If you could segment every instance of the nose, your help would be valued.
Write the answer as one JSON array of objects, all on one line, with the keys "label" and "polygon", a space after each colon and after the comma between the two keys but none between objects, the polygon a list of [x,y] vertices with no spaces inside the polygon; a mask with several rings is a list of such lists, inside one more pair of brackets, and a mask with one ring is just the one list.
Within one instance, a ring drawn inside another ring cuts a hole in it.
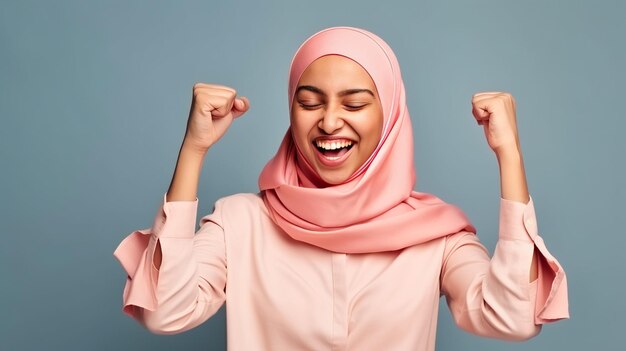
[{"label": "nose", "polygon": [[338,108],[328,104],[326,109],[325,109],[321,119],[318,123],[318,127],[322,130],[327,134],[332,134],[341,129],[344,125],[344,121],[341,115],[341,110]]}]

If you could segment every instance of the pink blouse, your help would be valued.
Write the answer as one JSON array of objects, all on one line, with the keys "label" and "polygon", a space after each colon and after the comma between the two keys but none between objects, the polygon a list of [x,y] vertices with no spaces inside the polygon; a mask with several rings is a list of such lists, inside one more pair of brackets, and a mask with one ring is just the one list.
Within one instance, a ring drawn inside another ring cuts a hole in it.
[{"label": "pink blouse", "polygon": [[[195,231],[198,200],[166,202],[165,193],[151,228],[134,231],[121,242],[114,253],[128,275],[123,294],[123,311],[155,334],[174,334],[190,329],[206,321],[226,302],[227,344],[228,351],[276,350],[434,350],[439,299],[444,294],[457,326],[469,332],[486,337],[514,340],[528,339],[539,333],[542,324],[569,317],[566,276],[562,267],[548,251],[538,233],[532,196],[528,204],[500,198],[499,239],[491,260],[486,249],[472,232],[461,232],[397,251],[365,254],[347,254],[332,252],[294,240],[273,223],[259,194],[245,193],[221,198],[215,204],[214,212],[201,218],[199,231]],[[538,260],[538,279],[529,283],[530,262],[536,247]],[[161,244],[162,262],[159,270],[152,263],[157,241]]]}]

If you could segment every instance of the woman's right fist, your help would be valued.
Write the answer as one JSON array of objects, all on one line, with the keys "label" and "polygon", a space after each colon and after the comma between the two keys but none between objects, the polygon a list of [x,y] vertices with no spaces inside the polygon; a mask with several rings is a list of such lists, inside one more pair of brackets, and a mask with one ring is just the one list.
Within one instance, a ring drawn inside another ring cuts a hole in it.
[{"label": "woman's right fist", "polygon": [[233,88],[225,86],[212,84],[196,83],[193,87],[193,95],[184,142],[186,146],[201,152],[205,152],[224,135],[232,122],[232,120],[244,114],[249,108],[249,102],[247,98],[243,97],[237,97],[236,92]]}]

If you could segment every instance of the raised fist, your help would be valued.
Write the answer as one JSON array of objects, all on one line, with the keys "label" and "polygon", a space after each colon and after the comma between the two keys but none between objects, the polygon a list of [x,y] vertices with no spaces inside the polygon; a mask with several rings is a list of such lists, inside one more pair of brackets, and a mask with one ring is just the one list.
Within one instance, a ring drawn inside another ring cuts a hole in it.
[{"label": "raised fist", "polygon": [[226,86],[212,84],[196,83],[193,87],[193,97],[188,120],[184,143],[189,147],[201,152],[205,152],[224,135],[234,119],[245,113],[249,108],[249,102],[247,98],[243,97],[237,97],[236,90]]}]

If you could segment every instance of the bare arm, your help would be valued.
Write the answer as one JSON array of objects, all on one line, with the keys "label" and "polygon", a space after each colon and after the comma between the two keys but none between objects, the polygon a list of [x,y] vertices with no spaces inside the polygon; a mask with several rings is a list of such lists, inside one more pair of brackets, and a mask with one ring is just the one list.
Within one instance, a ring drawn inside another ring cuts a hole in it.
[{"label": "bare arm", "polygon": [[197,192],[199,180],[205,155],[205,152],[196,151],[186,147],[185,142],[182,143],[176,166],[166,197],[166,201],[195,201],[197,197]]}]

